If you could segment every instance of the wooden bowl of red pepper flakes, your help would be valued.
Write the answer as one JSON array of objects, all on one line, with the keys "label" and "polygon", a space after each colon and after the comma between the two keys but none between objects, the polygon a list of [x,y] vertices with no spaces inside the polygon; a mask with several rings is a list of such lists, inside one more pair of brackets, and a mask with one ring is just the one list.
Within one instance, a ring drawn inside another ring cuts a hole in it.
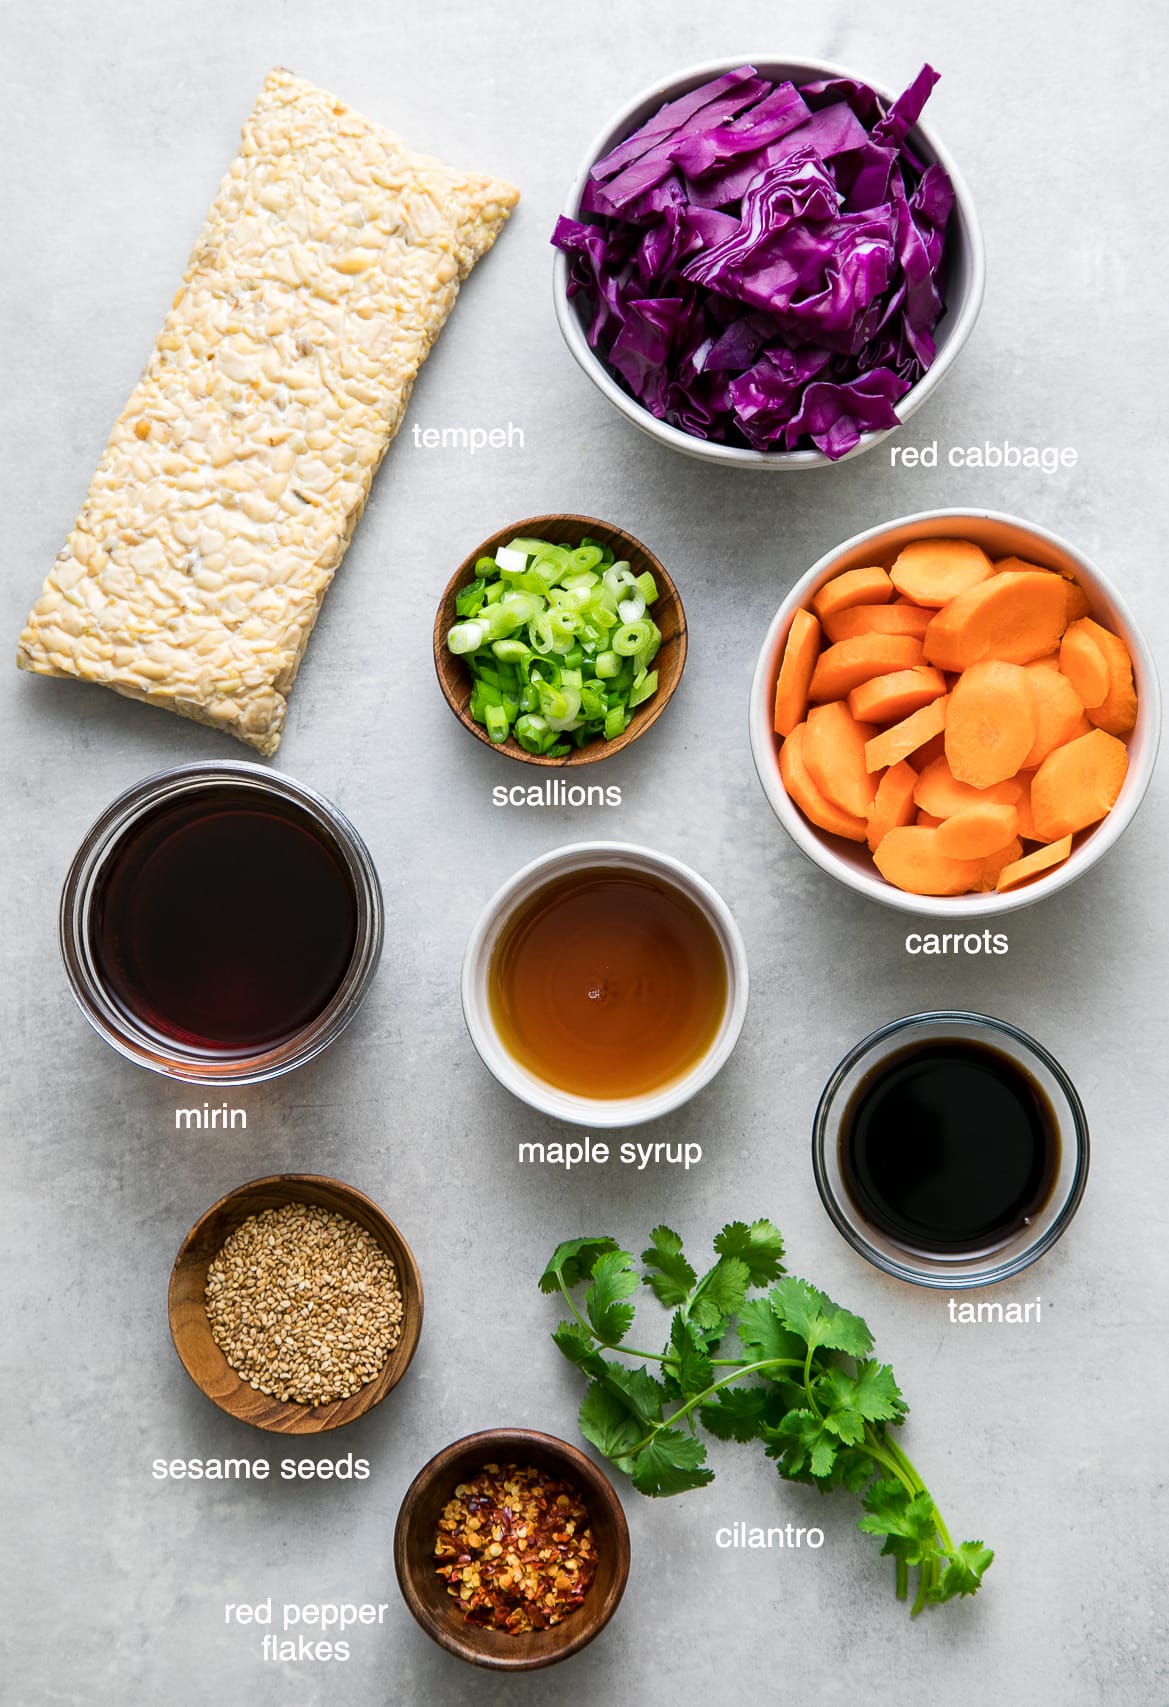
[{"label": "wooden bowl of red pepper flakes", "polygon": [[536,1431],[493,1429],[467,1436],[438,1453],[417,1475],[402,1503],[395,1532],[395,1565],[402,1593],[415,1619],[440,1646],[472,1664],[499,1670],[530,1670],[556,1663],[585,1647],[607,1624],[625,1591],[631,1548],[624,1513],[610,1482],[584,1454],[568,1443]]}]

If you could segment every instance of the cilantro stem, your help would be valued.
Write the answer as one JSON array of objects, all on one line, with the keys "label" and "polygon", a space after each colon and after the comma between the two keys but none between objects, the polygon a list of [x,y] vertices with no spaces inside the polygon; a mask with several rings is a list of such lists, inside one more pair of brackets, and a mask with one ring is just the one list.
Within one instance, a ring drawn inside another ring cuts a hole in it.
[{"label": "cilantro stem", "polygon": [[793,1358],[777,1358],[740,1366],[735,1374],[725,1377],[693,1397],[668,1417],[663,1418],[637,1446],[630,1449],[626,1456],[633,1457],[647,1446],[661,1429],[669,1427],[681,1420],[723,1388],[733,1385],[742,1376],[780,1367],[802,1367],[801,1360]]},{"label": "cilantro stem", "polygon": [[597,1345],[608,1350],[619,1350],[623,1353],[636,1357],[642,1357],[659,1363],[665,1361],[664,1355],[628,1346],[622,1343],[616,1344],[603,1340],[577,1308],[572,1296],[564,1281],[563,1274],[557,1271],[557,1280],[560,1291],[570,1312],[577,1322]]}]

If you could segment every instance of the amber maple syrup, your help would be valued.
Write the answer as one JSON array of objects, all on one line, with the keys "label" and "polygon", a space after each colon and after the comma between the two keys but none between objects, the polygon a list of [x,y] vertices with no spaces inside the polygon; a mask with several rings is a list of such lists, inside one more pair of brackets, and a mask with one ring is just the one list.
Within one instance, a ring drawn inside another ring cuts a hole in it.
[{"label": "amber maple syrup", "polygon": [[720,1031],[727,1004],[727,974],[720,942],[705,913],[686,893],[653,876],[629,870],[598,868],[577,871],[548,882],[522,903],[507,924],[493,952],[488,981],[492,1016],[505,1047],[527,1070],[563,1091],[598,1100],[640,1096],[678,1079],[706,1055]]}]

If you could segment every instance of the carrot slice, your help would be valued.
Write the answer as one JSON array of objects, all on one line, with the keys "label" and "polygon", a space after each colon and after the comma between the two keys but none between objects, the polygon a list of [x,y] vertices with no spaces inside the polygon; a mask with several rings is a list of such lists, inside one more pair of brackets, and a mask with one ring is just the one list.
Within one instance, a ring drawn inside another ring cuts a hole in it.
[{"label": "carrot slice", "polygon": [[978,893],[985,893],[995,889],[999,875],[1005,867],[1022,858],[1023,850],[1021,841],[1017,837],[1004,848],[983,859],[981,875],[976,886]]},{"label": "carrot slice", "polygon": [[886,880],[904,891],[924,895],[955,895],[965,893],[976,885],[981,875],[981,860],[957,860],[947,857],[937,846],[938,829],[921,826],[910,826],[889,831],[874,853],[874,861]]},{"label": "carrot slice", "polygon": [[947,683],[943,673],[929,666],[918,667],[873,678],[854,689],[848,697],[849,708],[855,718],[869,723],[882,724],[898,721],[947,692]]},{"label": "carrot slice", "polygon": [[868,634],[831,645],[819,656],[809,687],[809,697],[814,703],[843,698],[862,682],[884,673],[922,664],[922,643],[911,636]]},{"label": "carrot slice", "polygon": [[1031,806],[1031,790],[1034,774],[1021,771],[1014,780],[1015,784],[1021,787],[1022,792],[1014,803],[1018,814],[1018,835],[1025,840],[1036,841],[1041,839],[1036,833]]},{"label": "carrot slice", "polygon": [[1050,843],[1094,823],[1105,816],[1117,800],[1127,772],[1128,752],[1122,740],[1099,728],[1054,750],[1035,773],[1031,791],[1031,808],[1034,825],[1040,840]]},{"label": "carrot slice", "polygon": [[912,756],[914,766],[920,773],[940,757],[944,757],[944,728],[915,750]]},{"label": "carrot slice", "polygon": [[988,658],[1021,665],[1042,657],[1057,649],[1067,621],[1067,600],[1060,577],[1046,571],[1001,572],[958,595],[939,610],[928,627],[923,644],[926,660],[946,670],[961,670]]},{"label": "carrot slice", "polygon": [[823,620],[823,628],[828,640],[833,643],[854,638],[862,634],[876,633],[909,635],[921,640],[934,612],[910,603],[898,603],[882,605],[857,605],[831,613]]},{"label": "carrot slice", "polygon": [[946,729],[946,755],[956,779],[984,789],[1013,776],[1022,765],[1036,738],[1036,723],[1027,673],[1021,666],[992,659],[973,664],[965,670],[952,691]]},{"label": "carrot slice", "polygon": [[812,707],[808,715],[802,753],[809,775],[817,788],[830,802],[852,816],[864,818],[876,795],[877,780],[865,767],[865,743],[878,733],[875,725],[855,720],[845,701],[838,700]]},{"label": "carrot slice", "polygon": [[1073,837],[1069,834],[1056,841],[1004,866],[999,873],[995,886],[997,890],[1002,891],[1015,886],[1045,870],[1066,860],[1071,851]]},{"label": "carrot slice", "polygon": [[889,602],[894,596],[894,586],[889,574],[884,568],[874,566],[843,572],[823,585],[811,599],[812,610],[822,620],[830,614],[855,606],[881,605]]},{"label": "carrot slice", "polygon": [[916,825],[934,828],[940,827],[945,820],[919,808],[915,815],[913,821]]},{"label": "carrot slice", "polygon": [[798,609],[794,616],[788,634],[775,690],[774,729],[779,734],[786,737],[805,718],[808,702],[808,690],[819,653],[820,641],[820,627],[816,618],[804,609]]},{"label": "carrot slice", "polygon": [[1013,805],[987,802],[970,808],[943,821],[939,828],[937,844],[940,851],[951,858],[964,859],[977,858],[982,860],[1005,847],[1017,836],[1018,812]]},{"label": "carrot slice", "polygon": [[867,824],[863,818],[854,817],[824,798],[809,775],[802,752],[808,725],[800,723],[783,742],[779,756],[780,774],[789,795],[810,822],[820,828],[851,841],[866,842]]},{"label": "carrot slice", "polygon": [[1036,732],[1034,741],[1023,761],[1023,769],[1035,769],[1052,750],[1072,738],[1083,715],[1083,706],[1072,683],[1061,671],[1050,669],[1044,660],[1024,667],[1035,720]]},{"label": "carrot slice", "polygon": [[995,572],[1039,572],[1057,575],[1061,582],[1067,603],[1067,619],[1069,623],[1089,614],[1091,608],[1086,594],[1073,577],[1060,570],[1046,570],[1041,566],[1013,556],[996,561],[994,565]]},{"label": "carrot slice", "polygon": [[1109,691],[1101,705],[1087,708],[1086,713],[1093,724],[1113,735],[1120,735],[1132,730],[1136,721],[1138,703],[1133,679],[1132,660],[1126,645],[1118,635],[1089,619],[1083,619],[1089,623],[1093,637],[1103,652],[1109,668]]},{"label": "carrot slice", "polygon": [[945,729],[950,696],[946,695],[931,702],[900,723],[891,726],[866,744],[865,753],[866,764],[870,771],[878,771],[907,758],[923,744]]},{"label": "carrot slice", "polygon": [[1112,682],[1107,658],[1093,631],[1099,626],[1084,617],[1070,624],[1064,635],[1059,652],[1059,667],[1072,686],[1083,707],[1098,708],[1108,695]]},{"label": "carrot slice", "polygon": [[985,790],[976,788],[955,778],[946,757],[942,754],[921,769],[915,793],[915,802],[919,807],[940,819],[946,819],[985,804],[1017,805],[1024,788],[1018,778],[1009,778]]},{"label": "carrot slice", "polygon": [[883,773],[868,813],[868,842],[870,851],[874,851],[888,831],[896,827],[904,827],[914,822],[914,789],[918,780],[917,774],[907,761],[899,761]]},{"label": "carrot slice", "polygon": [[993,572],[990,558],[970,540],[947,538],[929,538],[912,541],[901,551],[890,572],[892,582],[899,592],[923,606],[939,608],[966,590],[989,579]]}]

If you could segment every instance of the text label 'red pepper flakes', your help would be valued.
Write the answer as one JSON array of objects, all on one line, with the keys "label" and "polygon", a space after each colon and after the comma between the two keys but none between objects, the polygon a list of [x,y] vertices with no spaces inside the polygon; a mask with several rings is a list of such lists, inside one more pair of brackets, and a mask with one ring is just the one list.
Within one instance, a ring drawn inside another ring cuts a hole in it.
[{"label": "text label 'red pepper flakes'", "polygon": [[435,1546],[437,1570],[469,1623],[517,1634],[558,1624],[581,1604],[595,1577],[597,1556],[587,1510],[573,1485],[530,1466],[486,1464],[478,1475],[456,1487],[439,1520]]}]

